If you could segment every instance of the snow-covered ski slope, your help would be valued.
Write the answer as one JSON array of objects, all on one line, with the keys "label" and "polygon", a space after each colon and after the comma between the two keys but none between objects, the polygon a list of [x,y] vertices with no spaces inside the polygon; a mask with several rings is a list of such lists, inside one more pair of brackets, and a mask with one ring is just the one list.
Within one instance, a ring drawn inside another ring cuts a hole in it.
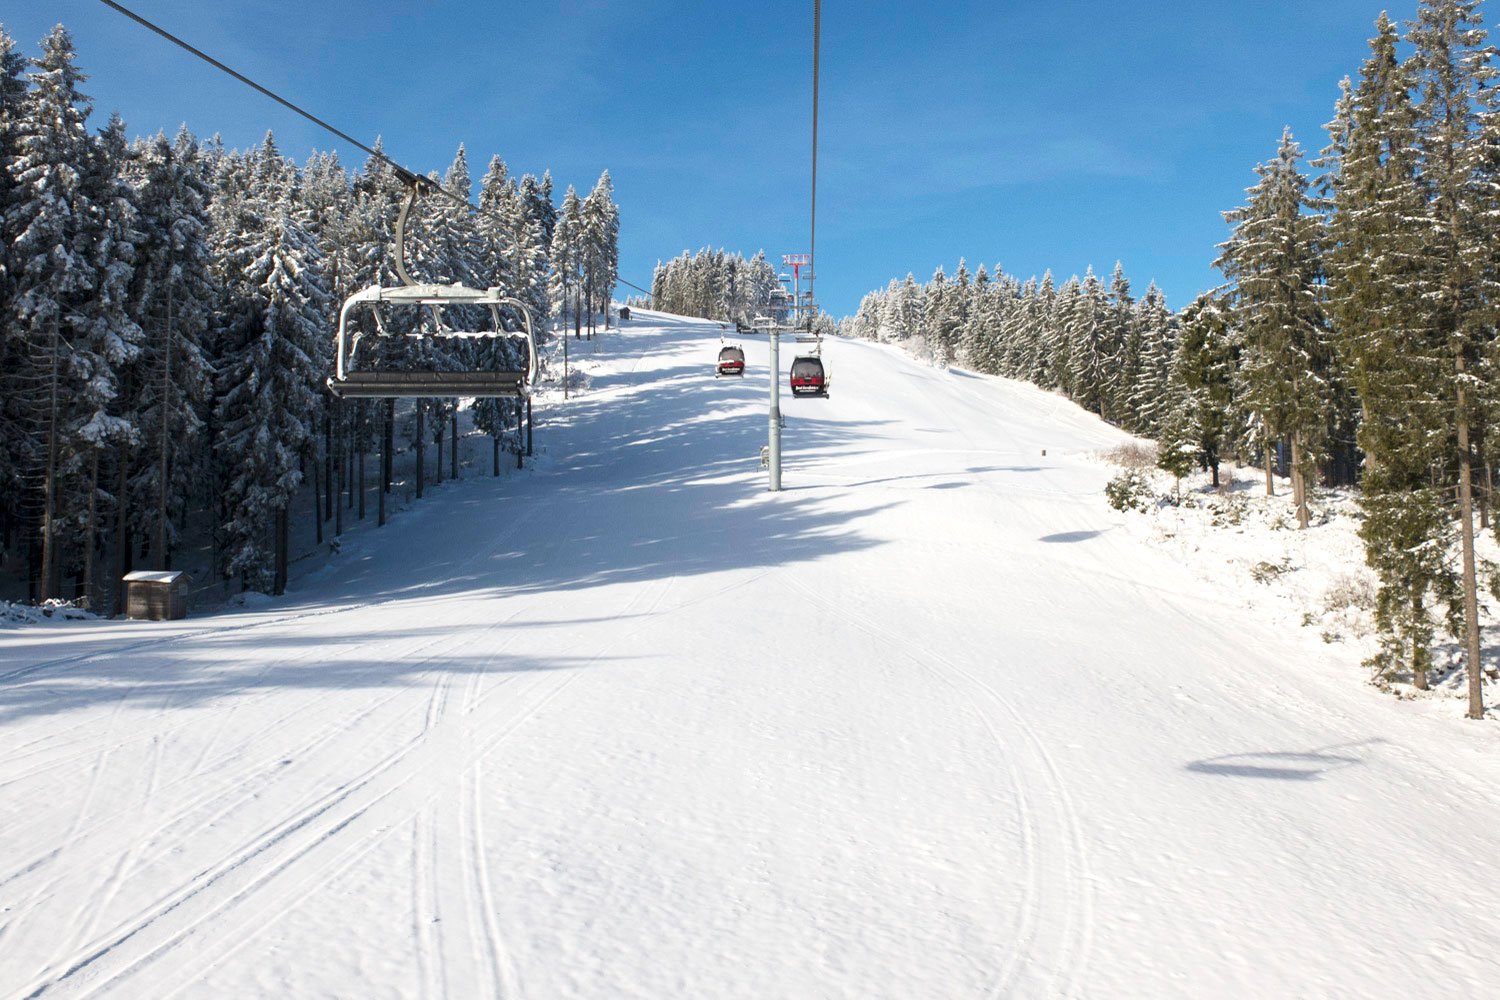
[{"label": "snow-covered ski slope", "polygon": [[1278,635],[1230,592],[1215,592],[1123,531],[1100,497],[1108,469],[1088,456],[1123,437],[1055,396],[1012,383],[920,367],[886,346],[830,342],[831,399],[787,399],[785,492],[767,494],[757,455],[765,436],[766,344],[746,337],[748,376],[714,380],[718,326],[641,312],[625,331],[572,349],[590,384],[574,400],[538,406],[540,456],[528,473],[494,480],[472,469],[264,607],[175,623],[75,623],[0,633],[0,996],[478,998],[1442,997],[1500,995],[1500,882],[1492,877],[1500,801],[1495,729],[1416,712],[1327,667],[1311,629]]}]

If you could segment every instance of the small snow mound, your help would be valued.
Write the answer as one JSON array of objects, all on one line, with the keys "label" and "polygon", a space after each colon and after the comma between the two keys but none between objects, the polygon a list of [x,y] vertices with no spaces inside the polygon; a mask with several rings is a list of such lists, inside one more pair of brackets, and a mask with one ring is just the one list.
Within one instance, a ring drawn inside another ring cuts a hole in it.
[{"label": "small snow mound", "polygon": [[99,616],[65,601],[54,599],[50,599],[39,605],[30,605],[16,602],[0,601],[0,623],[9,624],[43,624],[49,622],[93,620]]},{"label": "small snow mound", "polygon": [[274,598],[262,592],[254,591],[245,591],[230,599],[228,605],[234,607],[259,607],[267,605],[273,602]]}]

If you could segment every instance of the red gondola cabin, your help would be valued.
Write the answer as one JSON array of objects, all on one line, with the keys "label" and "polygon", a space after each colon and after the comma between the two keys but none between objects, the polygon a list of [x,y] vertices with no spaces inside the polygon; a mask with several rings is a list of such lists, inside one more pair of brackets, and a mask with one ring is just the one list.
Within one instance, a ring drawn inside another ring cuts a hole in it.
[{"label": "red gondola cabin", "polygon": [[745,358],[742,348],[732,345],[726,345],[720,349],[716,365],[716,377],[728,375],[744,376]]},{"label": "red gondola cabin", "polygon": [[793,396],[811,396],[828,397],[828,382],[823,364],[820,357],[812,355],[798,356],[793,360],[790,371],[790,386]]}]

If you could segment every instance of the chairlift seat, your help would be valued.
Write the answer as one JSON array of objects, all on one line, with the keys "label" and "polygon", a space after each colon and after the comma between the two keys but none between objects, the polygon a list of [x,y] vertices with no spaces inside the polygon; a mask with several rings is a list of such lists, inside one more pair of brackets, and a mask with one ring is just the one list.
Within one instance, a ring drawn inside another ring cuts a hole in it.
[{"label": "chairlift seat", "polygon": [[[526,397],[537,374],[538,360],[529,309],[497,288],[482,290],[455,284],[427,284],[391,287],[369,286],[348,297],[341,310],[336,344],[335,373],[326,380],[330,392],[339,398]],[[356,308],[375,310],[380,336],[390,336],[378,319],[381,306],[427,307],[433,315],[432,329],[405,335],[412,338],[435,337],[447,339],[507,339],[524,336],[528,361],[525,370],[462,370],[458,371],[354,369],[350,367],[360,335],[350,335],[349,317]],[[488,309],[493,322],[493,330],[464,330],[448,328],[441,320],[444,306],[480,306]],[[505,330],[501,319],[502,308],[519,315],[523,329],[513,332]]]}]

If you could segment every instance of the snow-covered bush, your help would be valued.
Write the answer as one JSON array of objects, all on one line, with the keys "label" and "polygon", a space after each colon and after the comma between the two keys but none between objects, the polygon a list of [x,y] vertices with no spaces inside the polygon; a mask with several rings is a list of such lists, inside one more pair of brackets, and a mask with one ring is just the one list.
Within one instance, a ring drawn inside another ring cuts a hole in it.
[{"label": "snow-covered bush", "polygon": [[1105,487],[1105,494],[1110,506],[1119,511],[1137,510],[1142,511],[1148,510],[1152,504],[1153,494],[1151,485],[1145,474],[1136,469],[1127,469],[1107,483]]}]

